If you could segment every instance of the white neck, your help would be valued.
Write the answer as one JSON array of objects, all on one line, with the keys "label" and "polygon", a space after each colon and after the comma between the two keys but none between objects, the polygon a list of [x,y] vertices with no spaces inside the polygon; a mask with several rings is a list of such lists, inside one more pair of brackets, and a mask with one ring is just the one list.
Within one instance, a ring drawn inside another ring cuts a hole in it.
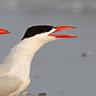
[{"label": "white neck", "polygon": [[46,34],[48,33],[40,35],[35,35],[34,37],[28,38],[25,39],[19,42],[19,44],[18,44],[13,48],[12,48],[10,53],[8,55],[4,60],[3,67],[4,65],[4,68],[9,70],[11,75],[18,74],[18,73],[22,73],[23,75],[20,75],[24,77],[24,74],[26,74],[25,78],[27,76],[29,76],[30,72],[30,67],[32,59],[34,55],[40,47],[41,47],[46,43],[51,41],[56,40],[56,38],[48,36],[47,38]]},{"label": "white neck", "polygon": [[[8,55],[4,60],[4,63],[6,63],[13,66],[21,66],[19,65],[24,66],[24,63],[27,67],[29,62],[29,64],[30,64],[33,57],[37,50],[45,44],[45,42],[40,41],[40,39],[32,37],[33,38],[29,38],[19,42],[15,47],[11,49],[11,51]],[[26,64],[27,61],[27,66]]]},{"label": "white neck", "polygon": [[20,76],[27,77],[25,76],[29,77],[30,71],[31,62],[34,55],[40,47],[42,47],[45,43],[46,42],[41,42],[43,41],[38,38],[32,37],[33,38],[29,38],[19,42],[19,44],[18,44],[13,48],[12,48],[10,53],[8,55],[4,60],[2,67],[4,67],[4,68],[9,70],[11,75],[18,74],[19,73],[26,74],[26,76],[22,75]]}]

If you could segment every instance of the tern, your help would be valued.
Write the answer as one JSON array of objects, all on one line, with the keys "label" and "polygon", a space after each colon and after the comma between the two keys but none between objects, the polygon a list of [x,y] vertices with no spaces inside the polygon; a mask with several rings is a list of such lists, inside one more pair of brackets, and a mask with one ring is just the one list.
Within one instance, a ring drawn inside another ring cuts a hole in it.
[{"label": "tern", "polygon": [[30,82],[30,70],[31,62],[33,57],[37,51],[41,47],[46,43],[48,43],[48,42],[56,40],[60,38],[78,38],[78,36],[70,35],[54,35],[53,33],[63,30],[68,29],[77,29],[77,27],[69,26],[61,26],[55,27],[48,25],[38,25],[30,27],[26,30],[26,32],[20,42],[11,49],[11,51],[3,61],[0,65],[0,96],[16,96],[20,94],[21,92],[27,88]]}]

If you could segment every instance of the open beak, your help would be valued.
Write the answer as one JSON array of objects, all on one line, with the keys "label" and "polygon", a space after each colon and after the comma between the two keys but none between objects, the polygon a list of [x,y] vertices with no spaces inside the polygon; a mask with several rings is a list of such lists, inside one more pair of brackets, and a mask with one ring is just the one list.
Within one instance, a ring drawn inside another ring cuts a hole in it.
[{"label": "open beak", "polygon": [[55,28],[57,29],[56,30],[48,35],[48,36],[52,36],[56,38],[78,38],[78,36],[70,35],[51,35],[54,33],[62,30],[71,29],[77,29],[77,27],[67,26],[59,26]]},{"label": "open beak", "polygon": [[4,29],[0,29],[0,34],[7,34],[12,33]]}]

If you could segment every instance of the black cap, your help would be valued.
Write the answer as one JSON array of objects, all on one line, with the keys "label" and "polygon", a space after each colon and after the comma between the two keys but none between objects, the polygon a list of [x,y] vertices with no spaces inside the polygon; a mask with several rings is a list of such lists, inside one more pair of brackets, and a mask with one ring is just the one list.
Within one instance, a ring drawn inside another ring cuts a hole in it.
[{"label": "black cap", "polygon": [[37,25],[35,26],[29,27],[26,31],[26,32],[21,40],[26,39],[24,38],[29,38],[36,35],[36,34],[40,34],[43,33],[48,32],[54,28],[57,28],[49,25]]}]

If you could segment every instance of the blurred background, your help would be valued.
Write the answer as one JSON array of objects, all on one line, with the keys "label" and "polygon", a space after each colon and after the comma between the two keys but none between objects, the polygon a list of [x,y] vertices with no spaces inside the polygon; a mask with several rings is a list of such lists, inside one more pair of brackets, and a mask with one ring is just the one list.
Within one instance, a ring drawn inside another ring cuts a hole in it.
[{"label": "blurred background", "polygon": [[[12,32],[11,34],[4,35],[0,35],[0,61],[2,62],[6,55],[10,52],[11,48],[19,42],[23,36],[27,28],[31,26],[41,24],[45,25],[62,26],[74,26],[79,28],[76,30],[68,30],[62,31],[58,34],[70,34],[79,36],[79,38],[75,38],[62,39],[52,42],[49,43],[43,46],[36,54],[32,62],[30,78],[31,78],[31,82],[29,86],[24,92],[28,92],[32,95],[29,96],[36,96],[40,93],[45,93],[49,96],[96,96],[96,0],[0,0],[0,28],[3,28]],[[18,96],[23,96],[22,93]]]}]

